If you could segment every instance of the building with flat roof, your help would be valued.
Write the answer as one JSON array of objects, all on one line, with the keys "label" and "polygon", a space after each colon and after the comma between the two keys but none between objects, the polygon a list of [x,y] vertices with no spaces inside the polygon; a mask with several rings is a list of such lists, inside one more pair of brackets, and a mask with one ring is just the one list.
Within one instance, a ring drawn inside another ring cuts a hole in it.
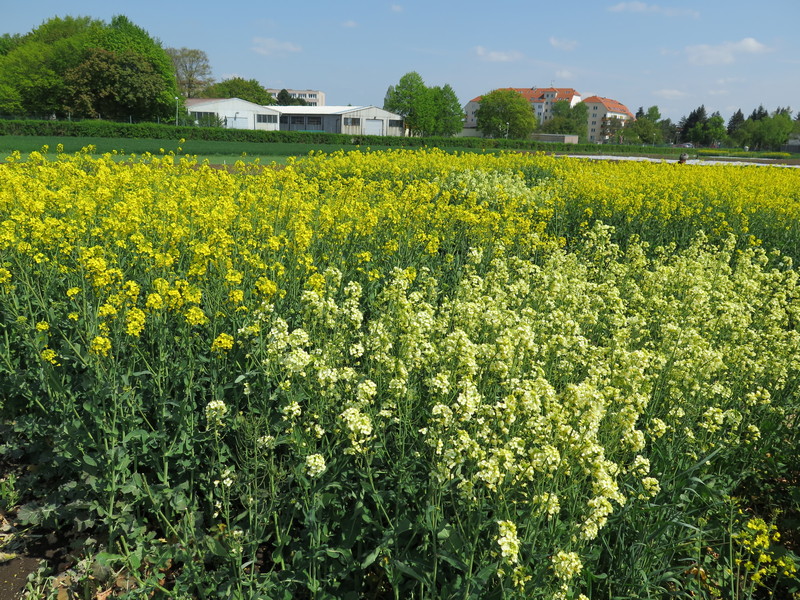
[{"label": "building with flat roof", "polygon": [[237,98],[220,99],[202,98],[185,99],[185,107],[198,125],[222,126],[226,128],[295,131],[317,131],[354,135],[405,136],[404,122],[401,116],[374,106],[279,106],[275,105],[263,106]]}]

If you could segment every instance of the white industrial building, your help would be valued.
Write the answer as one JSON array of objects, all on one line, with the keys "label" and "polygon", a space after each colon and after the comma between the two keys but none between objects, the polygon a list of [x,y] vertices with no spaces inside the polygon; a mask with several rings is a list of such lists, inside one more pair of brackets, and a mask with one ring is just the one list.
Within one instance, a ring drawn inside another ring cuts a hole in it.
[{"label": "white industrial building", "polygon": [[401,136],[405,134],[404,124],[401,116],[374,106],[263,106],[237,98],[217,99],[192,98],[186,100],[186,108],[197,123],[215,118],[226,128],[295,131],[316,131],[354,135],[368,135]]},{"label": "white industrial building", "polygon": [[199,124],[212,120],[216,118],[223,127],[234,129],[245,129],[278,130],[280,113],[272,107],[259,105],[239,98],[218,99],[212,98],[190,98],[185,100],[185,106],[191,117]]}]

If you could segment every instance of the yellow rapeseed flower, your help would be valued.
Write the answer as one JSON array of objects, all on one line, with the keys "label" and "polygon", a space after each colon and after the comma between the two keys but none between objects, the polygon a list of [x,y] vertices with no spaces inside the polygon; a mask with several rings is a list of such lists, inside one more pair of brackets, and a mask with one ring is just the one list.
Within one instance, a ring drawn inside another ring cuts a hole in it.
[{"label": "yellow rapeseed flower", "polygon": [[93,354],[104,357],[109,355],[112,347],[110,339],[105,336],[95,336],[90,343],[89,351]]},{"label": "yellow rapeseed flower", "polygon": [[221,353],[226,352],[233,347],[234,339],[232,336],[226,333],[220,333],[213,341],[211,347],[212,351]]}]

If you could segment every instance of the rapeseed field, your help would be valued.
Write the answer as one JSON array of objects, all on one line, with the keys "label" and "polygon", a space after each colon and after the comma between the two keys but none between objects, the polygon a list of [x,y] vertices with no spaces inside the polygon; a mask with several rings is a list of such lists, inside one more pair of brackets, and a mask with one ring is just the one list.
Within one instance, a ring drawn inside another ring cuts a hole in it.
[{"label": "rapeseed field", "polygon": [[[239,163],[227,171],[170,153],[161,156],[13,155],[0,169],[0,415],[6,440],[0,459],[14,483],[17,502],[3,506],[33,531],[68,530],[79,540],[71,580],[75,597],[436,599],[757,598],[798,596],[798,381],[800,377],[800,285],[794,262],[800,254],[800,169],[591,161],[530,154],[453,154],[427,149],[309,155],[281,167]],[[53,598],[56,573],[44,569],[28,585],[27,598]]]}]

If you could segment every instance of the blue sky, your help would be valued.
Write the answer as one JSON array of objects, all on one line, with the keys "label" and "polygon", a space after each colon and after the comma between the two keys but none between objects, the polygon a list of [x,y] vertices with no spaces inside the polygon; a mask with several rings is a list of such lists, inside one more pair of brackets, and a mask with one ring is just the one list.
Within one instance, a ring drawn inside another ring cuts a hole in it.
[{"label": "blue sky", "polygon": [[89,16],[107,21],[115,14],[124,14],[167,46],[196,48],[207,52],[216,80],[234,76],[258,79],[265,87],[315,89],[326,91],[328,104],[382,105],[386,90],[408,71],[418,71],[428,86],[450,84],[463,102],[499,87],[573,87],[585,97],[594,94],[616,99],[633,110],[658,105],[663,116],[678,120],[703,103],[709,113],[718,110],[726,120],[739,107],[747,115],[760,104],[771,111],[781,105],[800,110],[800,0],[635,0],[574,0],[568,2],[409,0],[344,0],[289,2],[195,0],[191,2],[84,0],[80,2],[0,0],[0,33],[26,33],[53,16]]}]

